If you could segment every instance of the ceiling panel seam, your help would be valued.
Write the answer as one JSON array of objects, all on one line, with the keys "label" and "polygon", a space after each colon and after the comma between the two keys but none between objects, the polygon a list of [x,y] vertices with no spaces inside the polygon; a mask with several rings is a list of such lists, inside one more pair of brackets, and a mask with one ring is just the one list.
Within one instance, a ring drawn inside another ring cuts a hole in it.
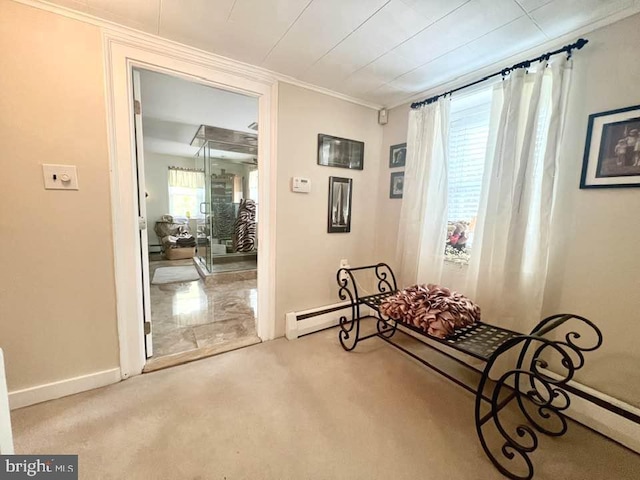
[{"label": "ceiling panel seam", "polygon": [[228,23],[232,15],[234,9],[238,1],[239,0],[234,0],[233,4],[232,5],[227,18],[227,21]]},{"label": "ceiling panel seam", "polygon": [[340,45],[368,22],[384,8],[392,1],[388,0],[380,7],[368,17],[359,25],[343,38],[335,45],[317,59],[313,63],[309,68],[313,67],[315,65],[326,56]]},{"label": "ceiling panel seam", "polygon": [[[617,17],[616,21],[640,13],[640,8],[636,8],[622,17],[618,17],[620,11],[605,16],[581,26],[561,36],[551,38],[546,42],[540,44],[550,49],[572,38],[587,34],[611,23],[608,19]],[[413,93],[406,91],[407,95],[401,99],[389,104],[385,102],[385,107],[390,109],[410,102],[422,97],[429,96],[429,92],[433,92],[468,76],[474,72],[470,71],[426,88],[417,93]],[[477,70],[498,68],[499,64],[507,59],[513,59],[513,61],[518,61],[517,56],[527,52],[534,54],[533,50],[541,46],[537,45],[523,51],[501,59],[483,67],[478,67]],[[390,81],[380,87],[388,85]],[[593,28],[594,24],[597,27]]]},{"label": "ceiling panel seam", "polygon": [[[436,61],[441,58],[456,51],[466,47],[472,43],[490,34],[523,18],[526,15],[523,15],[513,20],[491,30],[482,35],[473,39],[466,43],[446,52],[441,55],[432,59],[425,63],[420,65],[397,76],[380,86],[375,89],[365,93],[373,92],[378,89],[389,85],[396,80],[404,75],[409,74],[417,70],[426,66],[431,63]],[[464,75],[468,72],[461,74]]]},{"label": "ceiling panel seam", "polygon": [[157,27],[157,31],[156,33],[159,37],[160,35],[160,27],[162,15],[162,4],[163,0],[158,0],[158,14]]},{"label": "ceiling panel seam", "polygon": [[[548,41],[550,38],[546,33],[541,27],[537,21],[533,18],[530,12],[527,12],[520,2],[522,0],[514,0],[515,2],[520,8],[523,12],[531,21],[545,37]],[[540,8],[545,5],[541,5],[543,6],[537,7]],[[538,9],[535,9],[531,11],[534,11]]]},{"label": "ceiling panel seam", "polygon": [[360,67],[347,76],[347,79],[359,71],[365,68],[399,47],[412,39],[434,25],[455,12],[469,3],[472,0],[467,0],[467,1],[431,23],[422,29],[385,52],[374,59],[368,63]]},{"label": "ceiling panel seam", "polygon": [[310,0],[307,4],[293,21],[282,35],[270,49],[262,60],[260,64],[261,65],[265,64],[264,63],[273,51],[280,43],[285,37],[288,33],[298,21],[305,12],[314,1],[315,0]]}]

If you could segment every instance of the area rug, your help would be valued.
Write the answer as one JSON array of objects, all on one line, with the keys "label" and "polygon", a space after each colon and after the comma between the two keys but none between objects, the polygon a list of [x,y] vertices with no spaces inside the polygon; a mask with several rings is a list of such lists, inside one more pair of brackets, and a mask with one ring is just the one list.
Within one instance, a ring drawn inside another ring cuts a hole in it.
[{"label": "area rug", "polygon": [[155,285],[173,283],[186,282],[199,280],[201,278],[194,266],[173,266],[171,267],[160,267],[155,270],[152,281],[151,283]]}]

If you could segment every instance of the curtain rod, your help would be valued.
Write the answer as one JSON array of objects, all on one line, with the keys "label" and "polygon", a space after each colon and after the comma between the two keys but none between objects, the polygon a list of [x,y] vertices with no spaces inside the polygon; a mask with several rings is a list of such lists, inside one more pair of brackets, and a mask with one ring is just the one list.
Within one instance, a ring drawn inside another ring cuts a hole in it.
[{"label": "curtain rod", "polygon": [[533,59],[523,61],[486,76],[480,79],[435,96],[426,99],[421,101],[412,103],[410,108],[414,109],[430,104],[436,101],[440,98],[449,95],[466,88],[476,85],[496,76],[500,75],[505,76],[514,70],[521,68],[527,68],[531,66],[531,64],[537,61],[548,61],[552,56],[566,52],[568,54],[568,58],[571,58],[572,50],[579,50],[587,44],[588,40],[581,38],[576,41],[576,42],[550,52],[545,53]]}]

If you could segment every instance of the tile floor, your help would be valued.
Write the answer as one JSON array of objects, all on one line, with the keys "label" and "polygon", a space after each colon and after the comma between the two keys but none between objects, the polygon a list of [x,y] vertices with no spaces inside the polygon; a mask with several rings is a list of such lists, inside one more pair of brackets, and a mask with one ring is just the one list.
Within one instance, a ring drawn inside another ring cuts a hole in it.
[{"label": "tile floor", "polygon": [[[255,329],[255,317],[257,309],[257,291],[256,280],[240,280],[218,285],[207,285],[202,279],[195,281],[150,286],[151,309],[153,336],[154,358],[223,345],[228,342],[235,342],[246,339],[248,344],[260,342]],[[193,265],[193,261],[189,259],[173,261],[150,261],[150,279],[158,267]]]}]

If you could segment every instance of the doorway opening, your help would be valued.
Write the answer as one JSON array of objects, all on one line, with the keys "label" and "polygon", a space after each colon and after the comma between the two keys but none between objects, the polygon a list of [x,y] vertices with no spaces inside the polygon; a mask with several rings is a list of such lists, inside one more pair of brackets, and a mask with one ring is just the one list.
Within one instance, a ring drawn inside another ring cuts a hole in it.
[{"label": "doorway opening", "polygon": [[166,74],[135,67],[133,73],[135,131],[139,209],[141,220],[140,238],[144,307],[146,364],[143,371],[155,370],[258,343],[257,324],[258,296],[257,284],[258,214],[258,98],[201,84]]}]

